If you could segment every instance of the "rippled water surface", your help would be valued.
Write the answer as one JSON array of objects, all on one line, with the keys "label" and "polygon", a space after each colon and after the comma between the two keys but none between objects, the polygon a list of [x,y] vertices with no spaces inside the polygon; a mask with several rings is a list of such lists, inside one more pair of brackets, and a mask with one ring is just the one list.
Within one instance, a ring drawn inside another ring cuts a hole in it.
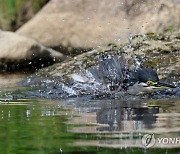
[{"label": "rippled water surface", "polygon": [[180,144],[161,144],[157,143],[152,147],[148,149],[144,148],[141,142],[142,136],[147,133],[153,133],[157,139],[159,137],[172,138],[180,138],[180,99],[173,99],[169,100],[163,99],[165,100],[152,100],[133,102],[128,102],[117,100],[84,101],[82,100],[57,101],[49,100],[21,100],[1,101],[0,110],[0,153],[6,154],[7,153],[49,153],[113,153],[170,153],[180,153]]}]

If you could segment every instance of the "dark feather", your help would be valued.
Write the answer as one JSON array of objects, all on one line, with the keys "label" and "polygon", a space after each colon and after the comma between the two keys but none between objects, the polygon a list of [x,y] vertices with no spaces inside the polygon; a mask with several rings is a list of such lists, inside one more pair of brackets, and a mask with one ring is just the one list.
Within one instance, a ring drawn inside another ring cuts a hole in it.
[{"label": "dark feather", "polygon": [[138,82],[143,82],[145,83],[150,80],[151,81],[159,82],[159,79],[157,74],[156,71],[150,68],[141,68],[135,71],[131,72],[129,82],[135,83]]}]

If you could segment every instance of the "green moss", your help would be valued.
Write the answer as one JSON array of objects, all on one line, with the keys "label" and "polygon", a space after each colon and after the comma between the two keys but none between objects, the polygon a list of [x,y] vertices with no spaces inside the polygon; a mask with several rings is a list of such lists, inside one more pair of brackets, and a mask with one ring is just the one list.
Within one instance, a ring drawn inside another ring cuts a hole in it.
[{"label": "green moss", "polygon": [[167,54],[171,53],[171,50],[160,48],[158,48],[157,51],[162,54]]},{"label": "green moss", "polygon": [[128,45],[130,43],[126,42],[122,42],[121,45],[121,47],[124,47]]},{"label": "green moss", "polygon": [[169,27],[165,29],[164,32],[174,32],[178,30],[177,28],[173,27]]},{"label": "green moss", "polygon": [[159,63],[160,63],[161,59],[159,58],[152,58],[154,59],[146,58],[149,60],[144,61],[142,64],[143,67],[154,68],[156,68]]},{"label": "green moss", "polygon": [[158,40],[159,35],[157,33],[149,32],[150,33],[146,33],[147,38],[149,39]]},{"label": "green moss", "polygon": [[138,42],[135,44],[131,46],[134,48],[134,51],[139,50],[143,47],[144,49],[144,47],[148,47],[150,45],[144,42]]}]

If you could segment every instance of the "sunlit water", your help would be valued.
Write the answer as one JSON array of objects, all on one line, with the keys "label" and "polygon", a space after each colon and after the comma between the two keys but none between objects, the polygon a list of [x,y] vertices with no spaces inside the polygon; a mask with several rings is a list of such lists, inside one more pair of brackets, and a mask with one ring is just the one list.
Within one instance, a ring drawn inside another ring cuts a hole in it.
[{"label": "sunlit water", "polygon": [[173,99],[169,100],[163,99],[165,100],[153,100],[134,102],[128,102],[117,100],[84,101],[82,100],[57,101],[47,100],[20,100],[8,102],[1,102],[0,109],[0,153],[4,154],[9,153],[34,153],[82,153],[159,153],[179,153],[180,149],[180,143],[174,144],[160,144],[156,142],[154,146],[148,149],[144,148],[141,142],[142,136],[147,133],[153,133],[157,139],[159,137],[172,138],[180,138],[180,99]]}]

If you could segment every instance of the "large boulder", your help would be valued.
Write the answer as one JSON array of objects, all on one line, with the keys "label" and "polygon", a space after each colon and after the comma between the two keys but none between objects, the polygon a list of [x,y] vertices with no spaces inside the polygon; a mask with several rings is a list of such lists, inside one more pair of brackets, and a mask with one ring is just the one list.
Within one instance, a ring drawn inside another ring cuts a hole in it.
[{"label": "large boulder", "polygon": [[31,93],[34,95],[54,98],[75,95],[97,94],[105,92],[106,94],[107,87],[101,86],[97,81],[88,82],[91,77],[91,71],[93,67],[98,65],[98,61],[99,55],[113,55],[117,54],[121,55],[123,54],[128,61],[128,65],[130,70],[132,70],[140,65],[144,67],[156,69],[160,80],[170,83],[174,83],[178,86],[180,86],[180,73],[179,69],[180,63],[180,57],[179,53],[180,49],[180,30],[174,31],[170,30],[162,34],[152,33],[148,33],[145,35],[134,35],[129,42],[121,44],[112,44],[106,47],[101,47],[66,60],[62,63],[58,63],[49,67],[42,69],[31,76],[22,83],[30,86],[40,87],[44,88],[36,93]]},{"label": "large boulder", "polygon": [[0,67],[1,71],[20,70],[25,68],[26,69],[30,68],[33,69],[41,68],[41,67],[49,65],[57,61],[59,62],[59,61],[63,60],[63,55],[60,53],[54,50],[45,47],[36,41],[32,39],[20,35],[12,32],[2,31],[0,31]]},{"label": "large boulder", "polygon": [[180,12],[180,0],[162,0],[158,1],[154,0],[130,0],[132,1],[124,0],[79,0],[74,1],[70,0],[51,0],[36,16],[20,28],[17,33],[25,35],[33,38],[37,40],[44,45],[50,47],[58,47],[59,50],[63,51],[67,51],[67,49],[85,49],[93,48],[100,45],[104,45],[120,38],[126,38],[131,33],[142,33],[152,31],[159,32],[168,27],[171,26],[175,27],[180,25],[180,20],[179,16]]}]

